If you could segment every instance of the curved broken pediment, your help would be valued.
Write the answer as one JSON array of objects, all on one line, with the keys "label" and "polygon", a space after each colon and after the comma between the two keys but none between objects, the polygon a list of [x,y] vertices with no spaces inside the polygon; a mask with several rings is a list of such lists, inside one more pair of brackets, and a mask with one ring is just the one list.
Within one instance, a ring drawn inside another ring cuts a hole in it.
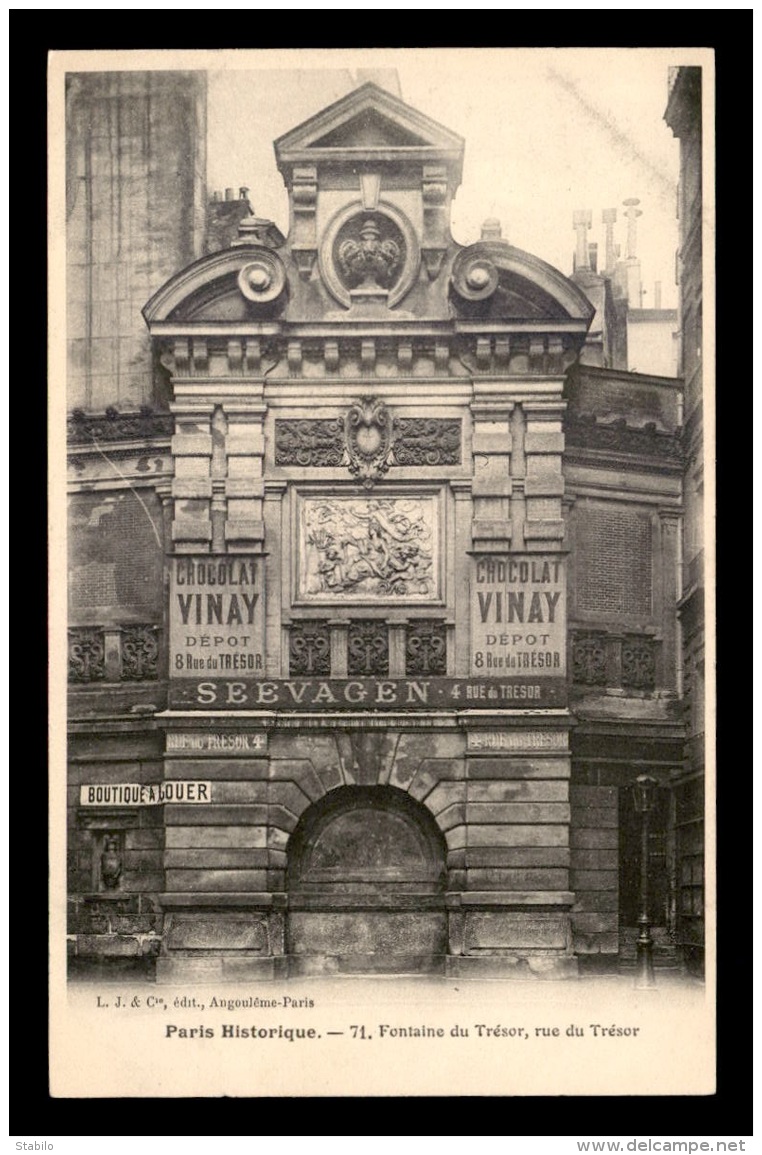
[{"label": "curved broken pediment", "polygon": [[458,313],[465,318],[484,320],[503,320],[552,321],[575,320],[589,324],[595,312],[587,298],[575,284],[552,266],[538,258],[504,242],[490,241],[477,243],[461,250],[453,263],[450,280],[451,298]]},{"label": "curved broken pediment", "polygon": [[188,266],[165,283],[143,308],[143,315],[148,325],[166,321],[230,321],[266,318],[279,315],[288,296],[286,269],[280,256],[271,249],[253,245],[239,245],[204,257]]}]

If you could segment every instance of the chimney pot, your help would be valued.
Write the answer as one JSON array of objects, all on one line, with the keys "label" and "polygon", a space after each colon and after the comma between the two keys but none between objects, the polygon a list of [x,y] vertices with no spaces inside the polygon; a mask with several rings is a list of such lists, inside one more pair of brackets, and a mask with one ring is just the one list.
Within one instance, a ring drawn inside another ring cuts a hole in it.
[{"label": "chimney pot", "polygon": [[592,226],[592,212],[588,210],[575,210],[573,214],[573,226],[577,234],[575,270],[589,267],[587,231]]},{"label": "chimney pot", "polygon": [[235,191],[233,187],[225,189],[225,201],[231,201],[235,199]]},{"label": "chimney pot", "polygon": [[617,254],[614,243],[614,225],[617,220],[617,208],[602,209],[602,221],[605,226],[605,272],[609,275],[613,274],[615,262]]},{"label": "chimney pot", "polygon": [[627,241],[627,258],[632,259],[636,258],[637,238],[637,219],[643,213],[636,207],[640,202],[639,198],[627,198],[623,203],[626,207],[626,215],[628,224]]},{"label": "chimney pot", "polygon": [[589,261],[592,272],[597,273],[598,269],[598,244],[594,242],[591,242],[588,247],[589,255]]},{"label": "chimney pot", "polygon": [[486,218],[482,225],[481,234],[481,240],[497,240],[502,239],[502,228],[500,220],[496,218]]},{"label": "chimney pot", "polygon": [[245,200],[248,199],[248,195],[250,190],[247,186],[241,186],[239,190],[239,199]]}]

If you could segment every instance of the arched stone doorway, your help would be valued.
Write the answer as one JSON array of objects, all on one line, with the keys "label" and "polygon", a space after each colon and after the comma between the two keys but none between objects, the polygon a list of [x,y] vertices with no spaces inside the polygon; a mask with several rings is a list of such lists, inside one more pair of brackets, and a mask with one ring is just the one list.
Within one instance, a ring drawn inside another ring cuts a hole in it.
[{"label": "arched stone doorway", "polygon": [[304,812],[288,843],[289,908],[286,945],[290,974],[434,973],[443,972],[447,941],[444,896],[446,880],[446,844],[430,812],[402,790],[388,786],[344,786],[332,791]]}]

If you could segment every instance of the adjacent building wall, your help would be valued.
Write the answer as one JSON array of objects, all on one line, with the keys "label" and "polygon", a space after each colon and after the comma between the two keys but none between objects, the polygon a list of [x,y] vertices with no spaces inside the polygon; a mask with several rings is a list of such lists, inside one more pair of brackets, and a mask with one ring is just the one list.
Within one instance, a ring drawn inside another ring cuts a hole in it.
[{"label": "adjacent building wall", "polygon": [[679,935],[686,957],[698,967],[703,967],[704,941],[704,728],[705,667],[704,630],[704,396],[702,358],[703,343],[702,184],[702,70],[696,66],[674,69],[670,76],[670,93],[665,118],[680,142],[680,181],[678,202],[680,241],[677,268],[680,297],[680,371],[684,381],[684,450],[685,454],[682,586],[680,608],[683,643],[683,684],[686,702],[685,718],[687,727],[683,780],[676,790],[676,832],[678,867],[678,903]]},{"label": "adjacent building wall", "polygon": [[145,300],[175,271],[202,254],[206,204],[206,78],[204,72],[112,72],[67,75],[67,307],[69,408],[103,412],[109,406],[132,411],[161,399],[161,371],[154,372],[150,341],[140,313]]}]

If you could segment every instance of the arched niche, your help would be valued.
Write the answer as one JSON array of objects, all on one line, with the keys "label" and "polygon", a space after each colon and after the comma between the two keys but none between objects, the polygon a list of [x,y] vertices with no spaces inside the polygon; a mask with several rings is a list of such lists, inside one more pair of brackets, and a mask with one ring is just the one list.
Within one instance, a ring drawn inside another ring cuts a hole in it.
[{"label": "arched niche", "polygon": [[444,889],[446,877],[446,847],[444,839],[429,811],[405,792],[390,786],[343,786],[329,793],[305,812],[290,839],[288,849],[288,890],[307,894],[338,889],[348,894],[360,892],[437,893]]},{"label": "arched niche", "polygon": [[447,949],[445,840],[426,808],[403,791],[387,786],[343,786],[326,795],[303,814],[288,844],[288,909],[286,941],[291,976],[391,973],[404,974],[443,973]]}]

